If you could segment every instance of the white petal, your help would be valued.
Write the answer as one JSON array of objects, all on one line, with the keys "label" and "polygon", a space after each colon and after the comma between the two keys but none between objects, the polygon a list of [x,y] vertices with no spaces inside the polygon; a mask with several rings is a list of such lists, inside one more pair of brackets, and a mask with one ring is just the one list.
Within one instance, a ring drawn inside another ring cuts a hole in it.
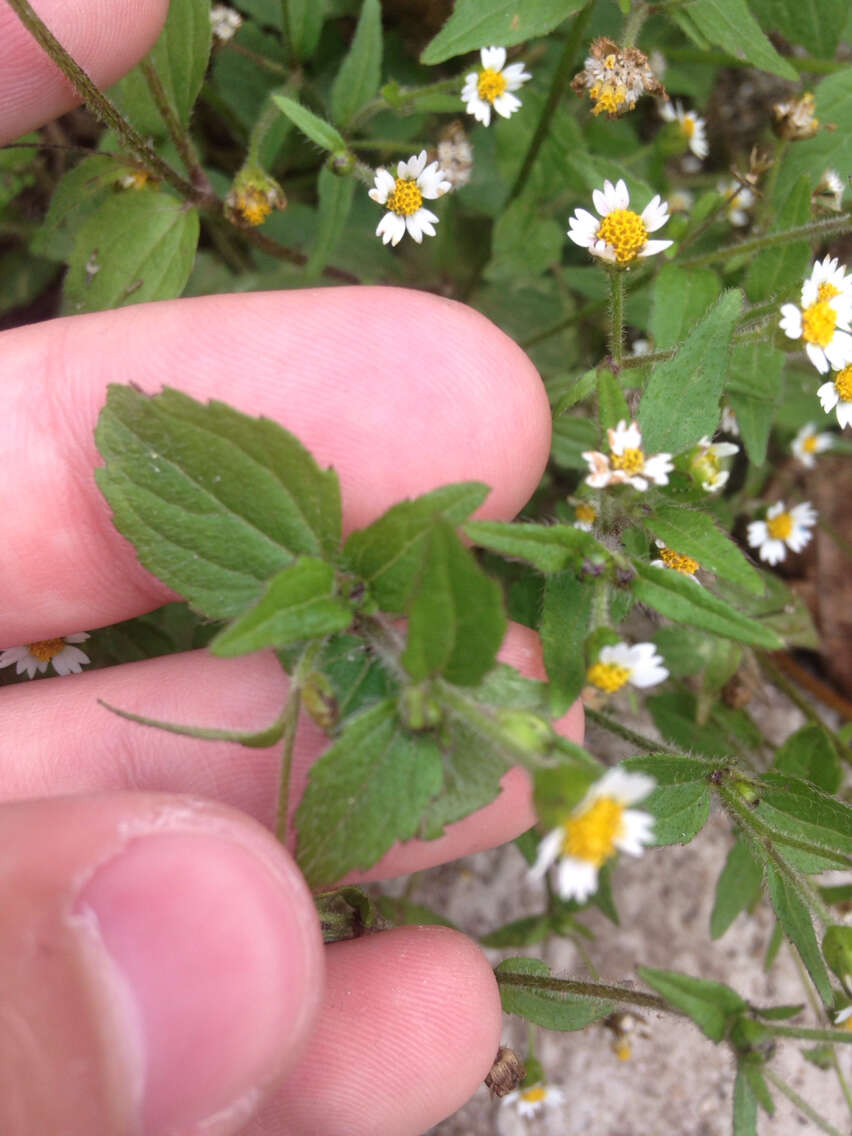
[{"label": "white petal", "polygon": [[524,64],[520,62],[516,62],[505,67],[502,72],[503,76],[507,83],[507,90],[517,90],[521,85],[532,77],[530,73],[525,70]]},{"label": "white petal", "polygon": [[380,204],[385,204],[388,196],[392,193],[395,187],[395,180],[392,174],[386,168],[380,167],[375,171],[375,181],[374,188],[369,191],[370,198]]},{"label": "white petal", "polygon": [[662,240],[658,239],[646,241],[642,248],[637,255],[640,257],[645,257],[657,254],[664,251],[672,245],[674,241],[668,240]]},{"label": "white petal", "polygon": [[824,411],[828,413],[835,407],[840,400],[834,381],[828,381],[820,386],[817,391],[817,395]]},{"label": "white petal", "polygon": [[641,218],[648,232],[654,232],[665,224],[669,220],[668,204],[657,194],[645,208],[641,214]]},{"label": "white petal", "polygon": [[501,71],[506,61],[506,48],[497,46],[490,47],[481,49],[480,56],[483,68],[497,71]]},{"label": "white petal", "polygon": [[598,870],[593,863],[576,859],[572,857],[562,857],[559,861],[556,874],[556,890],[564,900],[575,899],[582,904],[598,889]]},{"label": "white petal", "polygon": [[570,219],[568,235],[573,242],[583,247],[589,248],[595,241],[600,223],[599,219],[586,210],[578,208]]},{"label": "white petal", "polygon": [[629,205],[629,192],[624,179],[619,179],[615,186],[614,196],[615,204],[615,208],[622,209],[627,209]]},{"label": "white petal", "polygon": [[656,484],[660,485],[664,485],[668,483],[668,474],[673,470],[673,464],[670,459],[670,455],[665,453],[661,453],[652,456],[645,461],[644,466],[643,473]]},{"label": "white petal", "polygon": [[637,474],[631,476],[627,476],[623,479],[638,491],[643,492],[647,490],[649,482],[645,478]]},{"label": "white petal", "polygon": [[600,217],[605,217],[615,206],[610,203],[612,192],[611,182],[605,181],[603,191],[597,189],[593,190],[592,195],[594,206]]},{"label": "white petal", "polygon": [[779,323],[780,328],[785,331],[786,335],[790,338],[797,339],[801,338],[802,332],[802,314],[800,309],[795,305],[789,303],[782,306],[781,311],[782,318]]},{"label": "white petal", "polygon": [[717,442],[708,446],[708,452],[718,457],[728,457],[738,453],[740,448],[737,444],[725,442]]},{"label": "white petal", "polygon": [[84,665],[90,662],[89,656],[76,646],[66,645],[52,660],[53,667],[57,674],[64,675],[75,673],[79,673]]},{"label": "white petal", "polygon": [[786,556],[786,550],[784,542],[780,540],[770,539],[765,542],[761,547],[759,551],[759,558],[774,566],[784,560]]},{"label": "white petal", "polygon": [[642,855],[645,846],[653,842],[654,817],[642,810],[626,810],[622,816],[622,830],[614,841],[616,847],[621,851],[634,856]]},{"label": "white petal", "polygon": [[747,529],[747,539],[750,546],[755,548],[763,545],[768,540],[768,528],[766,522],[762,520],[758,520],[748,524]]},{"label": "white petal", "polygon": [[829,362],[823,349],[811,343],[806,343],[805,348],[808,357],[819,373],[824,374],[830,370]]},{"label": "white petal", "polygon": [[493,104],[494,110],[504,118],[509,118],[522,104],[520,99],[516,96],[508,91],[494,99]]},{"label": "white petal", "polygon": [[596,240],[589,248],[590,253],[600,258],[613,263],[616,261],[616,251],[608,244],[602,240]]},{"label": "white petal", "polygon": [[848,363],[852,362],[852,335],[845,331],[837,330],[834,335],[831,342],[824,349],[825,355],[834,370],[842,370]]},{"label": "white petal", "polygon": [[852,401],[842,401],[838,404],[836,413],[838,422],[842,429],[852,425]]},{"label": "white petal", "polygon": [[541,879],[556,860],[559,854],[564,837],[563,827],[557,827],[550,832],[540,841],[535,862],[529,871],[530,879]]},{"label": "white petal", "polygon": [[476,120],[487,126],[490,124],[491,116],[491,104],[477,96],[470,99],[466,106],[467,113],[472,114]]},{"label": "white petal", "polygon": [[384,244],[391,243],[394,247],[399,243],[406,230],[405,219],[397,214],[389,211],[384,215],[376,229],[376,235],[381,236]]},{"label": "white petal", "polygon": [[[592,787],[595,791],[593,799],[601,797],[609,797],[624,805],[631,805],[647,797],[656,787],[655,778],[643,773],[633,773],[619,766],[613,766]],[[635,646],[645,646],[645,644],[638,644]],[[653,650],[655,645],[649,644]]]},{"label": "white petal", "polygon": [[435,236],[434,223],[438,221],[438,217],[430,211],[422,208],[405,219],[407,231],[418,244],[422,242],[423,235]]}]

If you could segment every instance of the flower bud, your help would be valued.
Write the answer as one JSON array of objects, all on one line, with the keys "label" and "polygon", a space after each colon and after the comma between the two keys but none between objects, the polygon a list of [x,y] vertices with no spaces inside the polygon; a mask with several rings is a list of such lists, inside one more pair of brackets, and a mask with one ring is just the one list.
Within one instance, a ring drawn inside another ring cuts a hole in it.
[{"label": "flower bud", "polygon": [[288,201],[280,184],[257,165],[246,165],[239,171],[225,200],[225,213],[229,220],[241,227],[256,227],[261,226],[273,209],[284,209]]}]

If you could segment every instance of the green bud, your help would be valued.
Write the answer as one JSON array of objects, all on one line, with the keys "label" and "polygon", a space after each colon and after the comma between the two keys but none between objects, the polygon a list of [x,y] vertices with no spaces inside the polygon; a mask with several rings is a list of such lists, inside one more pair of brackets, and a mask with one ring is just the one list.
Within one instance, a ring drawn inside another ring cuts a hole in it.
[{"label": "green bud", "polygon": [[750,807],[756,806],[760,801],[759,793],[755,786],[749,782],[744,780],[737,780],[733,782],[733,788]]},{"label": "green bud", "polygon": [[529,711],[519,710],[499,710],[498,720],[504,737],[514,746],[530,756],[548,753],[552,747],[553,732],[549,723],[539,715]]},{"label": "green bud", "polygon": [[329,156],[326,163],[327,167],[333,174],[343,177],[351,174],[355,167],[356,163],[356,157],[351,151],[337,151]]},{"label": "green bud", "polygon": [[840,981],[845,990],[852,996],[852,927],[841,925],[833,925],[826,931],[822,943],[822,950],[826,963]]},{"label": "green bud", "polygon": [[403,688],[397,699],[397,710],[404,724],[411,730],[420,731],[434,729],[442,723],[443,713],[440,703],[431,693],[431,689],[424,685],[416,686],[412,685]]}]

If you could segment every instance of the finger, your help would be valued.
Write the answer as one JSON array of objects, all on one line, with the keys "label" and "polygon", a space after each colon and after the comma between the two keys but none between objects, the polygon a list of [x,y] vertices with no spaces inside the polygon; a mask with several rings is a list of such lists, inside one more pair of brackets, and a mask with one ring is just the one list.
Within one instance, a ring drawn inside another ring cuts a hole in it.
[{"label": "finger", "polygon": [[299,1060],[322,997],[323,953],[311,897],[288,855],[258,826],[231,811],[192,798],[123,795],[19,803],[0,807],[0,846],[15,851],[0,862],[0,1132],[9,1133],[203,1132],[218,1136],[239,1132],[265,1091]]},{"label": "finger", "polygon": [[[126,789],[183,793],[212,798],[245,812],[270,828],[274,822],[281,746],[257,749],[166,734],[114,716],[97,703],[98,698],[122,709],[163,720],[241,730],[257,730],[275,721],[286,697],[287,679],[268,652],[239,659],[218,659],[204,652],[193,652],[66,677],[8,686],[0,700],[0,729],[5,757],[0,774],[0,796],[13,799]],[[422,869],[510,840],[535,822],[528,774],[515,768],[503,778],[501,795],[487,807],[448,828],[445,835],[431,842],[413,841],[397,845],[362,878],[383,878]],[[296,740],[291,786],[294,810],[302,794],[311,766],[328,743],[326,735],[303,714]],[[545,678],[538,639],[528,628],[512,625],[499,657],[534,678]],[[556,726],[578,743],[583,738],[582,709],[579,703]]]},{"label": "finger", "polygon": [[[100,88],[107,88],[134,66],[152,47],[164,23],[168,9],[168,0],[54,0],[32,0],[32,6],[55,37]],[[4,3],[0,8],[0,143],[13,140],[29,130],[53,119],[81,102],[79,95],[25,27],[9,5]]]},{"label": "finger", "polygon": [[269,1100],[245,1136],[315,1136],[417,1136],[461,1106],[473,1093],[489,1071],[499,1044],[501,1023],[499,995],[492,971],[481,951],[464,936],[440,927],[405,928],[335,945],[327,949],[327,986],[321,1014],[303,1059]]},{"label": "finger", "polygon": [[341,477],[346,527],[361,527],[398,500],[450,482],[477,478],[493,487],[480,515],[510,518],[521,508],[539,481],[549,452],[551,418],[545,391],[528,357],[491,323],[467,307],[430,295],[404,290],[366,287],[301,292],[209,297],[147,305],[17,329],[1,336],[0,445],[6,477],[0,481],[2,607],[0,611],[0,646],[11,646],[116,622],[157,606],[170,594],[140,567],[131,546],[118,535],[92,478],[97,459],[92,433],[109,382],[134,382],[150,393],[171,384],[200,399],[221,398],[247,413],[275,418],[298,436],[324,465],[333,465]]}]

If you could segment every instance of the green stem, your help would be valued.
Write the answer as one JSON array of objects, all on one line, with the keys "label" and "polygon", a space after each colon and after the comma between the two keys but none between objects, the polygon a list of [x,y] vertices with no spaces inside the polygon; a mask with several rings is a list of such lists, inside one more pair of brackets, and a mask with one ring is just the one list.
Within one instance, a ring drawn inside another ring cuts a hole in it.
[{"label": "green stem", "polygon": [[[790,955],[796,968],[807,999],[814,1014],[820,1016],[823,1012],[822,1006],[815,992],[800,955],[788,943]],[[852,1113],[852,1093],[841,1068],[836,1051],[832,1046],[831,1051],[831,1060],[833,1068],[848,1108]]]},{"label": "green stem", "polygon": [[460,91],[463,84],[463,77],[454,76],[419,87],[411,88],[397,88],[393,93],[389,90],[387,96],[381,94],[364,105],[347,125],[348,132],[353,132],[361,128],[378,113],[390,109],[406,112],[414,108],[418,100],[432,95]]},{"label": "green stem", "polygon": [[814,1124],[829,1136],[844,1136],[839,1131],[819,1114],[789,1085],[769,1067],[763,1067],[763,1072],[767,1079],[785,1096],[794,1104],[796,1108]]},{"label": "green stem", "polygon": [[632,5],[630,13],[625,23],[622,35],[622,48],[631,48],[635,46],[641,28],[649,14],[648,4],[640,1]]},{"label": "green stem", "polygon": [[[653,753],[664,753],[678,756],[682,756],[679,751],[663,742],[649,738],[623,725],[614,718],[590,707],[586,706],[584,712],[587,718],[609,732],[637,746],[646,752]],[[708,761],[708,773],[713,766]]]},{"label": "green stem", "polygon": [[292,762],[301,698],[300,687],[293,681],[285,709],[285,721],[276,813],[275,834],[281,844],[286,845],[288,833],[288,824]]},{"label": "green stem", "polygon": [[852,1032],[840,1029],[836,1030],[789,1026],[785,1026],[769,1022],[761,1023],[775,1036],[814,1042],[832,1044],[836,1043],[845,1044],[852,1044]]},{"label": "green stem", "polygon": [[31,35],[59,68],[83,100],[102,123],[114,130],[131,153],[155,175],[175,188],[181,196],[194,203],[204,200],[204,196],[161,158],[124,117],[112,101],[98,89],[89,75],[70,55],[53,35],[34,10],[28,0],[8,0],[10,5]]},{"label": "green stem", "polygon": [[507,205],[519,196],[526,184],[548,131],[551,120],[562,96],[570,81],[579,47],[593,7],[593,2],[588,2],[574,17],[564,45],[563,51],[537,124],[515,180],[510,190],[505,204]]},{"label": "green stem", "polygon": [[294,73],[288,82],[279,88],[270,91],[262,110],[251,130],[248,143],[245,165],[260,165],[259,152],[265,138],[271,128],[282,119],[281,111],[272,100],[272,95],[281,94],[291,97],[297,92],[300,86],[301,73]]},{"label": "green stem", "polygon": [[227,46],[227,50],[234,51],[248,59],[256,65],[276,75],[286,76],[291,73],[288,68],[277,62],[250,50],[239,44],[231,41]]},{"label": "green stem", "polygon": [[602,984],[544,976],[494,972],[499,987],[518,987],[533,988],[555,994],[568,994],[638,1006],[678,1016],[683,1016],[668,1003],[658,996],[645,993],[608,984]]},{"label": "green stem", "polygon": [[781,232],[766,234],[677,262],[680,267],[696,267],[737,256],[747,255],[764,249],[788,244],[798,240],[808,240],[821,241],[829,236],[849,230],[852,225],[852,215],[845,214],[835,218],[827,218],[816,221]]},{"label": "green stem", "polygon": [[624,272],[618,268],[608,269],[610,284],[610,323],[609,344],[610,356],[615,367],[620,368],[623,361],[624,319]]},{"label": "green stem", "polygon": [[158,110],[180,155],[181,159],[194,187],[204,196],[215,197],[214,191],[201,166],[190,137],[180,122],[171,105],[158,73],[150,59],[146,57],[139,65]]}]

